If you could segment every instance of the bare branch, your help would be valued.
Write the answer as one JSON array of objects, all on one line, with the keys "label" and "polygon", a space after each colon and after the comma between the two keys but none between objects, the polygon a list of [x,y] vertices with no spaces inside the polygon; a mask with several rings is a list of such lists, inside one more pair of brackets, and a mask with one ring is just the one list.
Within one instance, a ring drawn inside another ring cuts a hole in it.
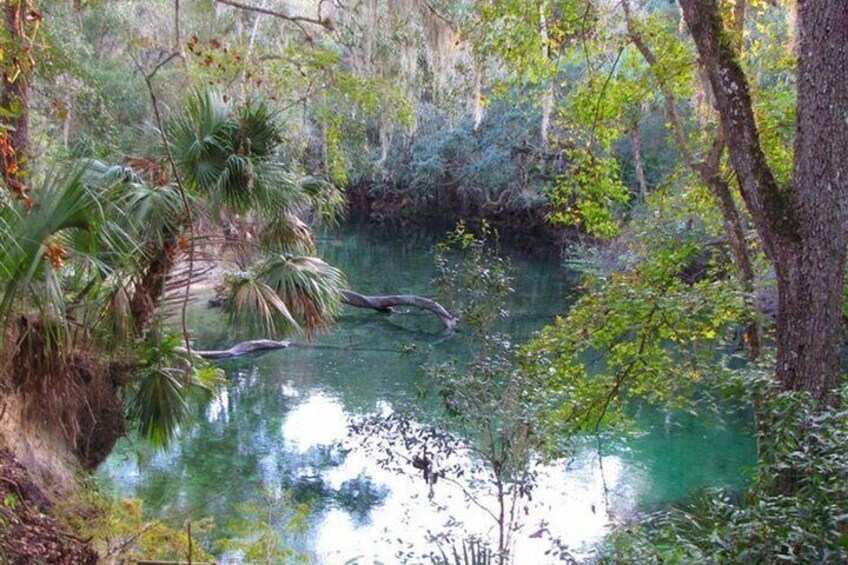
[{"label": "bare branch", "polygon": [[225,350],[195,350],[193,354],[205,359],[216,360],[234,358],[240,357],[254,352],[274,350],[288,348],[291,342],[263,339],[258,340],[248,341],[238,344]]},{"label": "bare branch", "polygon": [[418,296],[408,295],[366,296],[349,290],[342,290],[342,302],[351,306],[372,309],[382,312],[391,312],[392,306],[411,306],[430,311],[439,318],[447,330],[453,330],[456,326],[456,319],[439,303],[430,299]]},{"label": "bare branch", "polygon": [[315,18],[304,16],[294,16],[278,11],[266,8],[246,4],[232,0],[215,0],[215,2],[233,7],[238,9],[250,11],[275,17],[299,25],[303,23],[308,23],[320,26],[329,31],[333,31],[333,26],[331,20],[319,17]]}]

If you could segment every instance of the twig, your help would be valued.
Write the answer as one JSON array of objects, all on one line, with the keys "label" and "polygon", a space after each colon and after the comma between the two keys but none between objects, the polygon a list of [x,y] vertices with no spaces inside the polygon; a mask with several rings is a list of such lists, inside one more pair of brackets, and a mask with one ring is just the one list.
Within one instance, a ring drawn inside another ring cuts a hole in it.
[{"label": "twig", "polygon": [[594,138],[596,129],[600,116],[600,112],[607,87],[612,78],[615,73],[617,67],[625,48],[623,45],[619,50],[616,57],[603,85],[596,104],[592,128],[591,129],[592,135]]},{"label": "twig", "polygon": [[[216,3],[227,5],[235,8],[272,16],[300,25],[300,23],[311,23],[322,27],[329,31],[333,31],[333,27],[329,19],[315,18],[304,16],[294,16],[278,11],[262,7],[254,6],[231,0],[215,0]],[[301,26],[301,29],[305,31]]]},{"label": "twig", "polygon": [[462,483],[450,477],[442,476],[440,480],[446,481],[457,486],[468,500],[490,515],[495,522],[499,523],[498,517],[488,508],[479,501],[474,495],[470,493]]}]

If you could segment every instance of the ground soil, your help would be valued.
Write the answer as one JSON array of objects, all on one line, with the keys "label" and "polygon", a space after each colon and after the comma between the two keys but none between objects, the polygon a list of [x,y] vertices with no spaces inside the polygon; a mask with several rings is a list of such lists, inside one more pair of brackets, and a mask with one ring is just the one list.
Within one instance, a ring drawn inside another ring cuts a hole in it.
[{"label": "ground soil", "polygon": [[27,471],[7,448],[0,451],[0,563],[15,565],[54,564],[61,565],[85,565],[97,563],[97,555],[87,540],[80,539],[65,530],[50,514],[53,505],[43,491],[35,484]]}]

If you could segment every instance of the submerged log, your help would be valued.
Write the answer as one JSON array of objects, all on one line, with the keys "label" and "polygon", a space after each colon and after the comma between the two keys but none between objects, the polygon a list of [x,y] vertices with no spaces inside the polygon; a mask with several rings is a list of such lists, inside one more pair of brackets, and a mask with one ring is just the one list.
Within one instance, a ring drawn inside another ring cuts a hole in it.
[{"label": "submerged log", "polygon": [[280,341],[264,339],[241,342],[226,350],[192,350],[193,354],[205,359],[213,359],[211,360],[234,358],[258,351],[266,351],[286,348],[290,346],[290,341]]},{"label": "submerged log", "polygon": [[434,300],[414,295],[397,295],[367,296],[348,290],[342,290],[342,302],[355,307],[372,309],[377,311],[391,313],[394,306],[410,306],[430,311],[438,317],[447,330],[455,330],[457,321],[444,307]]}]

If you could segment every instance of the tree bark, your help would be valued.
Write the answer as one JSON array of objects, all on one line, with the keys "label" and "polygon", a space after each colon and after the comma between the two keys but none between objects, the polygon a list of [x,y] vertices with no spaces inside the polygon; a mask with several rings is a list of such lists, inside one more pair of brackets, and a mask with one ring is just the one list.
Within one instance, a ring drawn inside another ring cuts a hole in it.
[{"label": "tree bark", "polygon": [[703,67],[712,86],[732,164],[736,172],[744,200],[775,269],[778,287],[777,350],[776,377],[784,390],[808,391],[823,405],[836,399],[832,394],[841,373],[841,316],[848,223],[848,128],[845,123],[848,106],[848,8],[845,1],[801,0],[798,4],[798,69],[797,122],[792,180],[788,186],[778,186],[760,144],[747,78],[735,55],[732,38],[726,32],[716,0],[680,0],[684,16],[694,40]]},{"label": "tree bark", "polygon": [[[654,73],[664,99],[667,117],[672,127],[673,136],[685,163],[704,183],[721,211],[724,234],[730,248],[732,258],[740,284],[757,318],[762,314],[756,297],[754,269],[745,238],[744,222],[727,182],[721,175],[721,161],[725,146],[723,135],[720,131],[713,141],[708,156],[700,163],[694,159],[688,136],[678,112],[676,95],[659,67],[659,60],[646,42],[633,16],[629,0],[623,0],[622,5],[629,37]],[[744,341],[750,358],[754,360],[759,357],[762,341],[762,326],[756,318],[748,324],[744,331]],[[740,53],[746,2],[738,0],[734,12],[735,52]],[[634,138],[634,155],[636,143]]]},{"label": "tree bark", "polygon": [[141,336],[160,302],[165,291],[165,287],[168,276],[175,263],[176,244],[169,244],[164,247],[151,251],[152,255],[141,277],[136,283],[130,303],[130,309],[132,316],[134,331],[136,336]]},{"label": "tree bark", "polygon": [[444,307],[437,302],[427,298],[413,295],[401,295],[367,296],[348,290],[342,290],[342,302],[351,306],[362,308],[368,308],[383,312],[391,312],[393,306],[411,306],[429,311],[438,317],[447,331],[455,329],[457,321]]}]

